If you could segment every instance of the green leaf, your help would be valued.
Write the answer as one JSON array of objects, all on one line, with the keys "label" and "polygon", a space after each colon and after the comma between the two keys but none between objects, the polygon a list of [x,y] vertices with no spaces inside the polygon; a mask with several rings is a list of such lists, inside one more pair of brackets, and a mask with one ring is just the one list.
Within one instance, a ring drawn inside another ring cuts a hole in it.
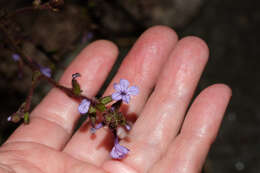
[{"label": "green leaf", "polygon": [[72,79],[72,81],[73,93],[77,95],[80,95],[82,91],[78,82],[76,81],[78,80]]},{"label": "green leaf", "polygon": [[95,108],[92,106],[90,106],[88,113],[92,114],[95,113],[96,113],[96,108]]},{"label": "green leaf", "polygon": [[96,107],[99,111],[103,112],[106,111],[106,106],[102,103],[98,103],[97,105],[96,103]]},{"label": "green leaf", "polygon": [[100,99],[100,101],[101,103],[105,105],[113,101],[111,96],[107,96]]},{"label": "green leaf", "polygon": [[90,116],[91,124],[94,125],[96,124],[96,114],[90,114]]}]

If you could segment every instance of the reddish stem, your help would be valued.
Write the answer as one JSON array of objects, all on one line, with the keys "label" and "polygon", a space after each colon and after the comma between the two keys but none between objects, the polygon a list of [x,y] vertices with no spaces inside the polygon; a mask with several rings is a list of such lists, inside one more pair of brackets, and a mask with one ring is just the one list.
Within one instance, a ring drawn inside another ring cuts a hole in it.
[{"label": "reddish stem", "polygon": [[31,6],[18,9],[13,12],[8,14],[6,17],[7,18],[11,18],[23,13],[32,11],[41,10],[51,10],[52,8],[48,2],[41,5],[37,6]]},{"label": "reddish stem", "polygon": [[[16,44],[14,40],[8,31],[2,23],[0,23],[0,29],[4,34],[6,38],[6,39],[11,46],[14,52],[18,53],[20,55],[21,59],[24,63],[25,64],[33,71],[39,71],[41,72],[40,68],[34,63],[33,63],[32,59],[24,54],[21,50]],[[96,102],[96,101],[87,97],[83,95],[79,95],[75,94],[71,88],[68,88],[59,84],[54,80],[53,79],[42,74],[41,73],[41,78],[45,79],[47,81],[55,87],[58,88],[64,92],[70,97],[74,98],[75,99],[87,99],[91,101],[94,105]]]}]

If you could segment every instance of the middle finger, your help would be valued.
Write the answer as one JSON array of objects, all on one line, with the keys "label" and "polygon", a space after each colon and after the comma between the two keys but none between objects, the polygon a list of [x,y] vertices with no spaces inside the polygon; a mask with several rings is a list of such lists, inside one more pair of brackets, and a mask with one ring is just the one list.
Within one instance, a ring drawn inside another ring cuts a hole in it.
[{"label": "middle finger", "polygon": [[180,129],[186,110],[208,58],[208,49],[206,44],[198,38],[194,37],[188,37],[179,41],[164,67],[154,91],[147,103],[143,111],[130,132],[128,140],[122,140],[123,145],[130,149],[130,154],[122,161],[140,172],[146,172],[160,157],[166,150],[169,144],[174,138]]}]

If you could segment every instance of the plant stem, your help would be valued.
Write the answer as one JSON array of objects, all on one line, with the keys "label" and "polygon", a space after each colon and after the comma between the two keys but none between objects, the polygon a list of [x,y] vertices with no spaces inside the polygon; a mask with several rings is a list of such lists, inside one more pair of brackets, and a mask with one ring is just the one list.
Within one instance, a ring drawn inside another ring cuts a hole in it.
[{"label": "plant stem", "polygon": [[[31,58],[25,55],[22,51],[16,44],[14,40],[6,28],[3,23],[3,21],[0,21],[0,28],[5,36],[7,41],[13,50],[15,52],[19,54],[21,58],[21,59],[33,72],[35,71],[39,71],[41,72],[40,68],[33,62]],[[68,88],[64,86],[61,85],[51,78],[41,74],[41,78],[45,79],[47,81],[55,87],[58,88],[68,95],[68,96],[73,98],[76,99],[87,99],[93,103],[94,104],[98,101],[96,101],[87,97],[83,95],[78,95],[73,92],[72,88]]]},{"label": "plant stem", "polygon": [[31,103],[34,90],[36,86],[38,79],[34,80],[36,81],[32,81],[32,83],[31,87],[29,91],[29,94],[27,95],[25,109],[24,107],[24,112],[29,112],[30,110]]},{"label": "plant stem", "polygon": [[18,9],[13,12],[8,14],[6,17],[7,18],[12,18],[20,14],[27,12],[39,10],[51,10],[52,8],[48,2],[41,5],[37,6],[31,6]]}]

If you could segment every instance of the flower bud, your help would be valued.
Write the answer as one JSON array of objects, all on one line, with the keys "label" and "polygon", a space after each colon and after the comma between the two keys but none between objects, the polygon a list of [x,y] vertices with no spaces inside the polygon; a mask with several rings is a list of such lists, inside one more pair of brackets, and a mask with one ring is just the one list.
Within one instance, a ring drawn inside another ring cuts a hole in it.
[{"label": "flower bud", "polygon": [[76,79],[76,78],[81,76],[80,75],[79,73],[75,73],[73,74],[72,75],[72,85],[73,93],[77,95],[80,95],[82,91],[80,85]]},{"label": "flower bud", "polygon": [[22,118],[18,115],[20,114],[15,113],[14,114],[8,117],[7,120],[8,121],[10,121],[14,123],[18,123],[21,119]]},{"label": "flower bud", "polygon": [[117,128],[117,135],[119,138],[120,139],[124,139],[127,135],[127,134],[126,130],[122,127],[121,126]]}]

